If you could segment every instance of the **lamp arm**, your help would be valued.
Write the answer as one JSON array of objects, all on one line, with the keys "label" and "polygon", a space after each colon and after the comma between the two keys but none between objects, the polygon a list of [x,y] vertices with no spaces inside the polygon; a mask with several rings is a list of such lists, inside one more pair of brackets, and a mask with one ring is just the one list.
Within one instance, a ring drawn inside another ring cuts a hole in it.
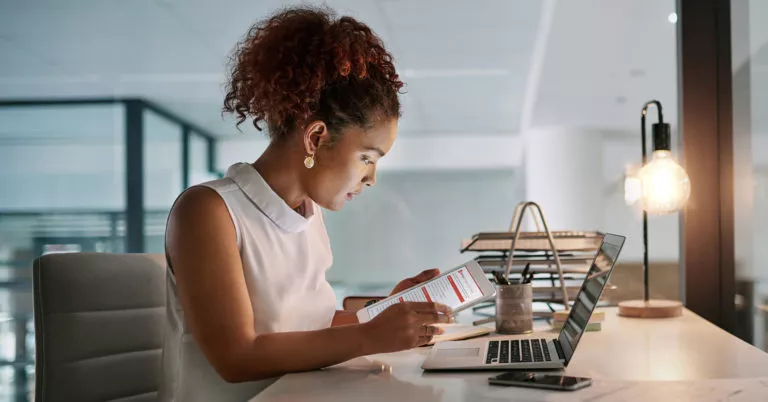
[{"label": "lamp arm", "polygon": [[662,107],[661,103],[657,100],[652,100],[647,102],[644,106],[642,110],[641,120],[642,152],[642,162],[644,166],[647,162],[646,139],[646,126],[645,122],[648,108],[651,106],[656,106],[658,119],[658,123],[663,123],[663,116]]},{"label": "lamp arm", "polygon": [[[649,270],[648,247],[648,216],[646,206],[643,204],[643,265],[644,269],[643,273],[644,277],[644,300],[649,302]],[[663,122],[662,106],[660,102],[656,100],[651,100],[645,104],[642,110],[641,123],[642,157],[642,164],[644,167],[647,162],[646,137],[646,121],[647,109],[652,105],[656,106],[658,115],[659,123]],[[645,202],[644,197],[640,198]]]}]

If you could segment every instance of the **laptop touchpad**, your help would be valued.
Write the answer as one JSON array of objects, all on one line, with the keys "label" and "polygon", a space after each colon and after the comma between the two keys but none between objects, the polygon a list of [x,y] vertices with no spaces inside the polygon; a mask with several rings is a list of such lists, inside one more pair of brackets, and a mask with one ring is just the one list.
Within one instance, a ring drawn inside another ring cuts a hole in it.
[{"label": "laptop touchpad", "polygon": [[436,352],[435,357],[440,358],[463,358],[474,357],[479,356],[480,352],[480,348],[457,348],[453,349],[440,349]]}]

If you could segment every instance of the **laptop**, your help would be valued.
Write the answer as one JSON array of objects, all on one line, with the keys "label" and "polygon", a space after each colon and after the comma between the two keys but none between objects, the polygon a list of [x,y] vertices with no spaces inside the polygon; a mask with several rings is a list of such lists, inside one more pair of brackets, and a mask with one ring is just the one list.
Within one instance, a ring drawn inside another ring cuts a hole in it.
[{"label": "laptop", "polygon": [[625,237],[612,234],[606,234],[570,311],[569,315],[558,337],[554,339],[528,335],[495,336],[491,338],[480,338],[466,341],[440,342],[435,345],[421,367],[425,370],[464,370],[487,369],[491,370],[510,369],[561,369],[567,366],[571,359],[580,339],[605,287],[625,241]]}]

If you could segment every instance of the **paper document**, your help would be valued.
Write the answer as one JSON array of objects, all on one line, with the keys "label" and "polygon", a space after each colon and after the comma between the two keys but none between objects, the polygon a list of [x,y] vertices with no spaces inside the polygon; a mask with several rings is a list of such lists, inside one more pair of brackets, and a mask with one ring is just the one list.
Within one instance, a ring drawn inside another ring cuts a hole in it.
[{"label": "paper document", "polygon": [[485,326],[476,326],[465,324],[451,323],[453,324],[435,324],[434,326],[442,328],[446,331],[444,334],[434,336],[429,345],[439,342],[461,340],[480,336],[488,334],[492,332],[492,328]]}]

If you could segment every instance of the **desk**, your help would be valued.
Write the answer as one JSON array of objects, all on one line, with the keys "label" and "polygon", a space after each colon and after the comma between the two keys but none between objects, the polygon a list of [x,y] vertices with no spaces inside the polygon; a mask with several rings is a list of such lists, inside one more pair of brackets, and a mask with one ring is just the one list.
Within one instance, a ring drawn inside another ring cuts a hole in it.
[{"label": "desk", "polygon": [[[768,354],[731,335],[686,309],[681,317],[668,319],[637,319],[618,317],[616,308],[605,308],[606,316],[602,331],[585,333],[566,372],[570,375],[592,377],[594,386],[572,393],[490,386],[486,378],[495,373],[491,371],[425,373],[419,367],[428,352],[426,347],[395,353],[374,355],[320,371],[286,375],[254,398],[252,402],[277,401],[420,401],[495,401],[522,398],[526,400],[649,400],[660,397],[664,400],[687,398],[698,400],[734,395],[746,400],[755,400],[755,395],[768,396]],[[618,398],[602,399],[610,394]],[[556,333],[545,334],[553,338]]]}]

